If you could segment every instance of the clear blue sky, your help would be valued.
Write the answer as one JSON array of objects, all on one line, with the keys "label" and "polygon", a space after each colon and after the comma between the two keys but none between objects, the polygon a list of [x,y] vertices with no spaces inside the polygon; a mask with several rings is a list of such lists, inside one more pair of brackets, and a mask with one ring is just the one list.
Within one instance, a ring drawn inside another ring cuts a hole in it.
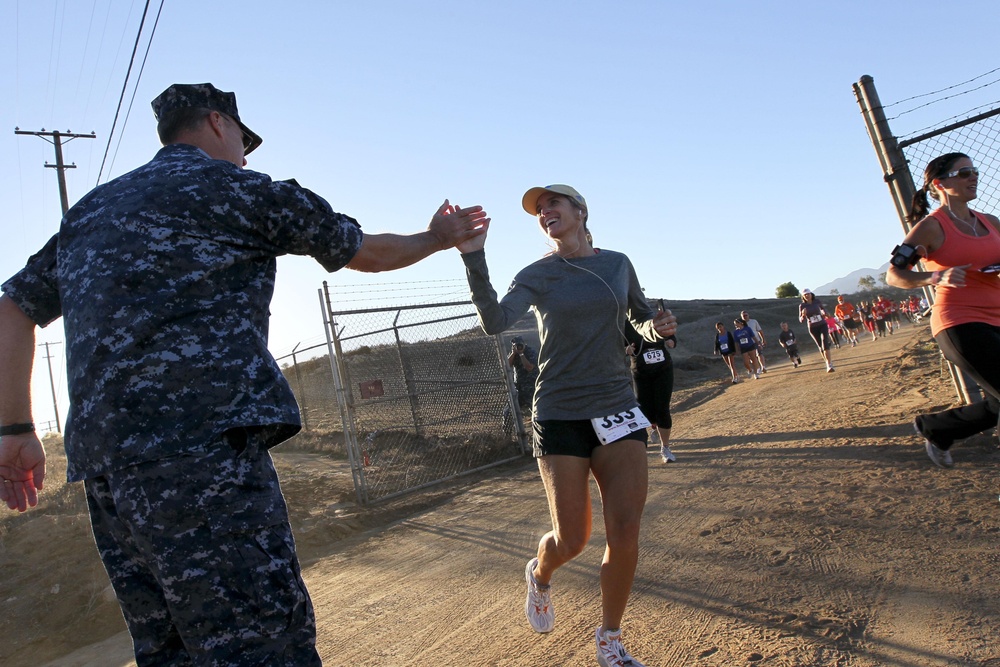
[{"label": "clear blue sky", "polygon": [[[237,93],[242,119],[265,139],[247,166],[279,178],[293,177],[360,221],[366,231],[418,231],[445,197],[461,205],[482,204],[494,219],[487,247],[494,283],[502,292],[518,269],[547,252],[544,236],[518,203],[527,187],[557,182],[573,184],[588,200],[596,245],[628,252],[648,295],[672,299],[772,297],[780,282],[813,288],[859,268],[881,266],[902,234],[850,85],[870,73],[885,104],[945,88],[995,69],[996,1],[940,2],[669,2],[514,1],[492,3],[458,0],[340,2],[203,2],[166,0],[127,123],[120,117],[102,182],[146,162],[159,147],[149,101],[173,82],[210,82]],[[12,129],[96,131],[98,139],[78,139],[64,146],[71,204],[96,184],[143,5],[140,0],[0,0],[3,104],[0,113],[0,196],[4,202],[0,280],[16,272],[59,226],[59,201],[52,146],[37,137],[15,136]],[[272,319],[272,350],[278,355],[323,338],[316,291],[325,279],[336,287],[463,278],[457,250],[394,274],[326,273],[310,258],[281,258]],[[896,135],[906,135],[1000,97],[1000,86],[993,86],[892,120]],[[36,360],[45,382],[36,385],[36,419],[46,420],[51,412],[44,358]],[[153,3],[132,80],[136,76],[159,0]],[[62,341],[61,327],[55,324],[39,334],[39,341]],[[919,100],[890,109],[889,116],[920,104]]]}]

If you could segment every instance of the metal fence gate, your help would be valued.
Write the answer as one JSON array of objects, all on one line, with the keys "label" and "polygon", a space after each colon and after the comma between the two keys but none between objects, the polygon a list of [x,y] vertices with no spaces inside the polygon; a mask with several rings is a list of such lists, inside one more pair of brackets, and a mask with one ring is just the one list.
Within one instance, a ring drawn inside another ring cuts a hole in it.
[{"label": "metal fence gate", "polygon": [[470,301],[341,311],[333,311],[326,283],[320,293],[328,339],[330,370],[358,501],[365,504],[523,456],[527,452],[525,427],[518,407],[500,336],[484,335]]},{"label": "metal fence gate", "polygon": [[[949,152],[960,152],[968,155],[986,176],[979,181],[987,187],[978,191],[976,210],[997,211],[1000,207],[1000,106],[902,140],[892,134],[871,77],[865,75],[854,86],[855,95],[862,111],[871,140],[874,146],[904,230],[908,232],[911,227],[906,218],[916,188],[914,184],[914,173],[922,183],[923,170],[934,157]],[[949,362],[949,368],[959,396],[966,404],[980,399],[980,391],[974,383]],[[933,288],[924,288],[929,302],[933,303]]]}]

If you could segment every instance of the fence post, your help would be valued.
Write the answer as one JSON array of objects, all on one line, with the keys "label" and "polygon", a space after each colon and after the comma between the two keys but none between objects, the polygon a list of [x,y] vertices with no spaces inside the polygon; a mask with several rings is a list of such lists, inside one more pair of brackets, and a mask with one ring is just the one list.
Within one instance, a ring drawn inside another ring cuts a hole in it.
[{"label": "fence post", "polygon": [[363,505],[369,502],[367,484],[359,453],[353,416],[353,406],[349,405],[349,401],[339,367],[341,351],[329,297],[328,283],[324,281],[319,296],[327,341],[329,359],[340,411],[347,453],[358,502]]},{"label": "fence post", "polygon": [[424,435],[420,415],[420,405],[412,370],[403,352],[403,347],[398,327],[398,320],[401,315],[401,310],[396,313],[393,323],[393,331],[395,339],[397,353],[404,378],[405,385],[409,401],[415,436],[420,437]]},{"label": "fence post", "polygon": [[[882,168],[884,179],[888,186],[905,234],[909,232],[912,226],[908,220],[909,208],[916,190],[907,160],[890,128],[871,76],[865,74],[853,87],[859,105],[872,143]],[[983,399],[978,387],[974,382],[965,377],[964,373],[948,360],[948,368],[959,399],[968,404]],[[929,286],[922,290],[929,304],[933,305],[935,294]]]},{"label": "fence post", "polygon": [[293,362],[293,367],[299,390],[299,400],[302,406],[300,410],[304,430],[309,431],[307,411],[308,411],[308,405],[306,400],[304,387],[299,368],[297,364],[296,351],[301,343],[300,341],[292,350],[291,355]]}]

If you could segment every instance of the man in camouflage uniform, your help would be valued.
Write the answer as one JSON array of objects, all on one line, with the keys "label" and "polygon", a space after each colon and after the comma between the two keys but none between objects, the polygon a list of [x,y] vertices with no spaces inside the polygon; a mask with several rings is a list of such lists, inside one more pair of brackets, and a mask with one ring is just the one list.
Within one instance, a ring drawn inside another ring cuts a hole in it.
[{"label": "man in camouflage uniform", "polygon": [[461,210],[445,201],[424,233],[363,235],[357,222],[294,182],[279,182],[241,167],[262,140],[241,122],[234,97],[208,84],[176,84],[152,101],[163,147],[151,162],[90,192],[65,215],[58,233],[5,284],[0,304],[0,500],[21,511],[35,504],[44,480],[44,453],[32,426],[29,387],[35,328],[64,317],[71,407],[65,433],[69,481],[84,481],[95,538],[128,624],[138,665],[318,665],[313,609],[301,577],[286,509],[268,450],[300,430],[298,409],[288,385],[267,348],[268,313],[278,255],[311,255],[330,272],[346,267],[367,272],[399,268],[482,233],[488,222],[479,206]]}]

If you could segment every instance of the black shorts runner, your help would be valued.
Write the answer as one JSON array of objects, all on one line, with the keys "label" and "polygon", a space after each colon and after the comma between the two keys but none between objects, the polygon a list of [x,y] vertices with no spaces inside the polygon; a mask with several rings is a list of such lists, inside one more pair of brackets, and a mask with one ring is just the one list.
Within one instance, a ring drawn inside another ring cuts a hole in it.
[{"label": "black shorts runner", "polygon": [[[536,459],[546,455],[565,455],[590,458],[594,449],[603,446],[596,433],[590,420],[537,420],[532,422],[533,438],[533,455]],[[632,440],[641,441],[644,445],[648,443],[647,429],[643,428],[626,435],[615,442],[623,440]]]}]

